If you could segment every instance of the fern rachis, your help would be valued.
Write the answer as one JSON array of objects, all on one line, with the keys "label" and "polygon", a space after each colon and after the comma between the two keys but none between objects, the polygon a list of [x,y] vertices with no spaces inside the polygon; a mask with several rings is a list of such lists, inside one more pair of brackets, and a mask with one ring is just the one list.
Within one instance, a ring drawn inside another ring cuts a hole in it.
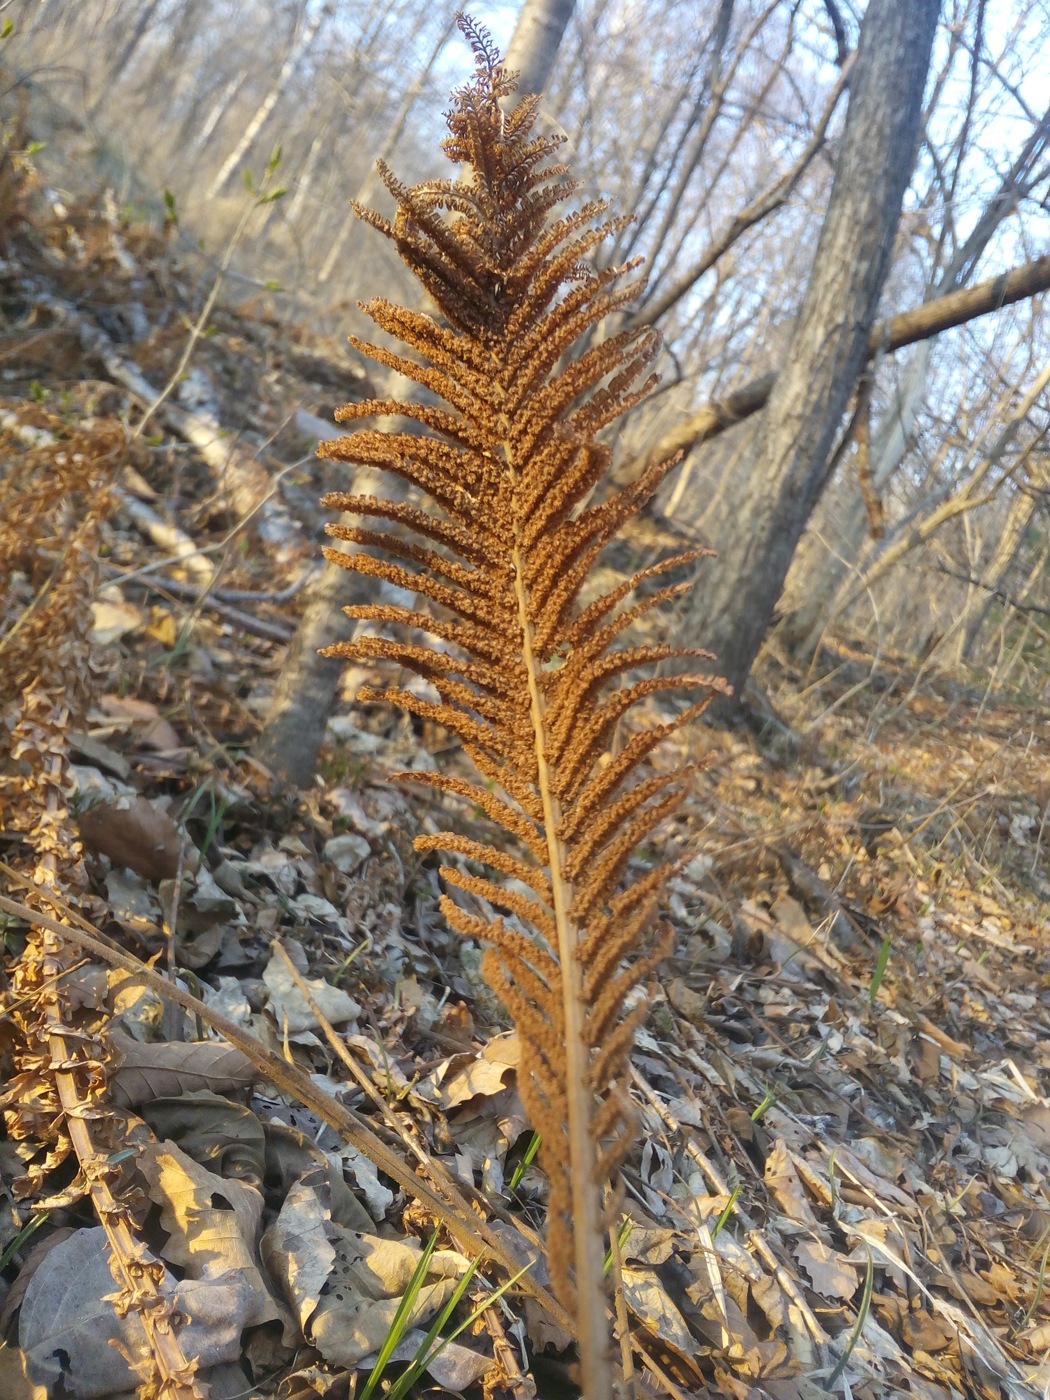
[{"label": "fern rachis", "polygon": [[[641,667],[708,654],[669,646],[617,646],[633,621],[680,590],[672,585],[623,608],[634,586],[706,552],[694,549],[648,569],[584,607],[578,597],[599,555],[625,520],[651,498],[673,463],[662,464],[598,503],[590,497],[609,469],[611,450],[595,436],[646,394],[657,339],[649,329],[623,331],[571,358],[574,345],[635,292],[621,268],[588,271],[583,260],[621,224],[602,222],[599,201],[554,219],[575,188],[550,158],[560,141],[531,135],[537,100],[527,97],[506,114],[500,105],[514,89],[484,31],[461,20],[477,60],[474,80],[457,93],[444,150],[466,172],[459,182],[427,181],[409,188],[380,168],[397,208],[392,222],[363,209],[360,216],[392,240],[439,310],[435,317],[374,300],[365,309],[379,328],[398,339],[411,355],[354,340],[357,347],[442,399],[441,406],[376,399],[339,411],[342,423],[401,415],[417,432],[362,426],[320,448],[325,456],[390,472],[418,490],[425,504],[335,492],[324,503],[361,519],[392,522],[394,529],[341,523],[328,530],[357,549],[325,551],[337,564],[413,592],[430,610],[379,602],[347,609],[353,618],[391,624],[396,636],[361,637],[328,650],[347,659],[386,659],[425,678],[439,694],[435,702],[406,689],[363,690],[361,700],[391,700],[455,732],[487,785],[441,774],[410,776],[475,803],[514,838],[521,855],[443,831],[416,844],[484,863],[515,885],[446,866],[445,885],[480,896],[507,914],[488,920],[466,913],[446,894],[441,908],[455,930],[487,943],[484,974],[516,1021],[522,1041],[521,1092],[543,1143],[541,1159],[551,1183],[547,1241],[552,1280],[577,1319],[585,1393],[595,1400],[611,1392],[611,1357],[602,1282],[605,1226],[602,1190],[632,1142],[627,1059],[639,1011],[621,1015],[626,997],[653,968],[662,949],[636,956],[651,925],[665,869],[621,887],[631,853],[684,796],[684,774],[631,779],[658,741],[700,712],[723,683],[710,673],[630,677]],[[632,705],[650,694],[698,686],[705,696],[667,724],[633,735],[616,758],[607,754],[610,736]],[[409,628],[429,634],[434,646],[407,638]]]}]

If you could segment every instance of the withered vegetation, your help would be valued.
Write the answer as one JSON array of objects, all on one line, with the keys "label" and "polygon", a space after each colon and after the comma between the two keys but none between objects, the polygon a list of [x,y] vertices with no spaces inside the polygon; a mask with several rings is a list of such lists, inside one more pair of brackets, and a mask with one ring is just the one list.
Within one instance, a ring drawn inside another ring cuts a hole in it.
[{"label": "withered vegetation", "polygon": [[[110,489],[126,456],[122,425],[109,419],[72,429],[61,417],[44,412],[19,416],[7,410],[4,423],[27,447],[17,469],[0,476],[0,729],[10,735],[8,761],[0,772],[0,825],[23,836],[29,906],[43,910],[53,927],[31,926],[25,947],[0,998],[3,1047],[12,1069],[0,1098],[8,1138],[22,1146],[23,1174],[10,1183],[12,1195],[46,1214],[89,1198],[107,1238],[116,1310],[140,1316],[149,1344],[150,1361],[139,1394],[166,1400],[203,1400],[195,1379],[197,1361],[184,1355],[174,1330],[175,1310],[161,1288],[165,1272],[131,1227],[142,1194],[131,1187],[119,1155],[126,1124],[108,1102],[106,1014],[73,1026],[65,977],[77,962],[77,951],[52,922],[53,898],[77,897],[90,907],[82,848],[70,810],[69,738],[73,727],[84,722],[93,692],[91,631],[100,529],[110,505]],[[75,1163],[75,1173],[61,1172],[67,1160]]]},{"label": "withered vegetation", "polygon": [[[461,20],[476,59],[476,77],[456,95],[443,148],[462,178],[405,186],[385,167],[381,174],[398,207],[393,222],[364,209],[360,216],[389,238],[435,304],[434,315],[374,299],[365,309],[375,324],[414,353],[397,353],[354,337],[356,348],[439,397],[444,404],[369,399],[338,412],[341,423],[400,414],[420,431],[368,426],[322,446],[324,456],[389,472],[421,491],[428,504],[334,492],[324,503],[351,515],[386,518],[406,533],[333,523],[328,534],[376,554],[327,549],[328,559],[419,595],[433,611],[380,602],[350,607],[350,617],[429,633],[430,643],[365,636],[329,648],[331,656],[394,662],[431,682],[437,701],[404,689],[364,690],[359,699],[394,702],[456,734],[479,771],[480,782],[429,773],[419,779],[476,804],[524,848],[521,855],[447,831],[418,839],[417,850],[445,850],[493,868],[504,883],[445,865],[444,882],[508,912],[494,919],[475,916],[446,895],[441,906],[453,928],[488,945],[484,974],[514,1018],[524,1047],[521,1086],[551,1184],[547,1243],[556,1292],[573,1300],[572,1265],[584,1302],[576,1307],[582,1338],[598,1312],[604,1247],[598,1196],[633,1140],[627,1073],[629,1047],[645,1003],[623,1010],[667,948],[660,937],[643,954],[669,866],[622,884],[630,855],[685,796],[686,773],[657,773],[628,785],[660,740],[700,713],[723,684],[710,671],[682,674],[673,662],[713,660],[705,650],[663,644],[619,645],[633,621],[682,590],[672,583],[621,609],[643,578],[638,574],[582,606],[579,596],[598,557],[625,521],[648,501],[677,459],[653,466],[632,484],[595,499],[611,464],[611,447],[596,436],[648,393],[657,337],[648,327],[592,338],[594,328],[634,296],[633,264],[592,271],[583,260],[623,226],[599,200],[554,218],[577,189],[554,158],[562,138],[534,135],[536,97],[503,109],[515,86],[483,29]],[[608,750],[618,723],[636,702],[659,691],[701,691],[670,723],[636,733],[614,757]],[[706,552],[695,547],[646,572],[659,575]],[[660,672],[631,680],[634,671],[659,664]]]}]

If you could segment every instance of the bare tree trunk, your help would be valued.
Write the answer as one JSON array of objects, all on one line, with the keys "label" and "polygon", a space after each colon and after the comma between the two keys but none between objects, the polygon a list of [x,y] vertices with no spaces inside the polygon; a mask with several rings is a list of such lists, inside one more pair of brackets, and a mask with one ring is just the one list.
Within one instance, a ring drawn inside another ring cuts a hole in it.
[{"label": "bare tree trunk", "polygon": [[575,6],[575,0],[524,0],[504,60],[507,69],[518,72],[518,95],[543,93],[547,88],[561,42]]},{"label": "bare tree trunk", "polygon": [[[442,31],[423,68],[405,95],[401,105],[377,154],[375,162],[357,190],[353,203],[363,204],[371,197],[378,183],[377,165],[379,161],[388,163],[402,135],[412,110],[422,91],[430,74],[455,26],[454,15]],[[323,284],[329,279],[356,219],[352,205],[347,210],[318,274],[318,283]]]},{"label": "bare tree trunk", "polygon": [[[863,554],[867,527],[867,512],[858,481],[842,482],[841,494],[847,497],[841,508],[842,525],[836,536],[836,553],[822,559],[818,579],[802,603],[787,618],[778,635],[801,656],[812,656],[848,589],[851,571]],[[996,232],[1032,188],[1036,178],[1046,178],[1042,169],[1035,175],[1050,138],[1050,108],[1039,121],[966,240],[929,293],[930,302],[964,285]],[[872,488],[881,495],[903,458],[924,398],[932,348],[927,342],[912,361],[891,409],[872,435]]]},{"label": "bare tree trunk", "polygon": [[[220,96],[213,102],[209,111],[192,142],[192,150],[198,154],[206,148],[216,129],[239,91],[249,76],[248,69],[241,69],[235,76],[227,81]],[[197,114],[194,107],[187,115],[187,125],[191,124]]]},{"label": "bare tree trunk", "polygon": [[142,8],[134,26],[123,44],[117,51],[108,69],[107,80],[93,100],[89,112],[89,116],[95,116],[105,100],[110,96],[113,87],[119,80],[121,75],[129,65],[134,54],[144,38],[158,8],[161,0],[150,0]]},{"label": "bare tree trunk", "polygon": [[[255,755],[285,784],[302,787],[311,781],[343,669],[342,663],[320,656],[318,650],[350,635],[353,627],[341,609],[373,598],[374,586],[366,577],[327,563],[307,592],[303,617],[289,647],[268,713],[255,748]],[[574,0],[526,0],[508,51],[508,66],[514,66],[511,56],[516,52],[523,73],[521,91],[542,91],[548,83],[561,37],[572,11]],[[359,494],[398,495],[396,485],[377,472],[357,472],[352,489]],[[405,397],[415,387],[399,376],[383,390],[386,397]],[[517,39],[528,16],[523,34],[532,37]]]},{"label": "bare tree trunk", "polygon": [[1050,456],[1041,452],[1033,460],[1029,470],[1027,484],[1020,487],[1009,508],[1004,525],[991,557],[978,573],[981,595],[969,601],[963,623],[963,635],[960,647],[960,659],[970,661],[978,637],[997,594],[1001,592],[1007,575],[1019,553],[1040,496],[1050,485]]},{"label": "bare tree trunk", "polygon": [[718,541],[722,555],[702,577],[692,616],[695,633],[718,654],[720,667],[739,695],[762,642],[797,544],[821,491],[834,438],[867,354],[869,337],[888,268],[903,197],[914,163],[923,93],[940,0],[871,0],[862,26],[849,103],[828,210],[803,303],[768,403],[754,471],[731,482],[733,536]]},{"label": "bare tree trunk", "polygon": [[241,137],[227,157],[208,189],[207,198],[213,198],[220,193],[250,148],[283,92],[288,80],[304,53],[308,51],[328,10],[327,6],[321,9],[311,18],[307,17],[304,4],[304,12],[286,57],[276,77],[246,126]]},{"label": "bare tree trunk", "polygon": [[287,222],[291,227],[295,228],[314,178],[315,169],[319,159],[330,139],[328,127],[321,127],[313,137],[295,183],[294,192],[287,211]]}]

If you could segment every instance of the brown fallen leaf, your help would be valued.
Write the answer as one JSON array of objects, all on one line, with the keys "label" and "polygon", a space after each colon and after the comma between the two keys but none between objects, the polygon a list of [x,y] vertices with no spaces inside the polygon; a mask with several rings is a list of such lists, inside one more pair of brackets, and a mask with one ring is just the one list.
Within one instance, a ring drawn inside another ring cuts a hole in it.
[{"label": "brown fallen leaf", "polygon": [[684,1318],[669,1296],[655,1270],[624,1265],[621,1269],[624,1298],[627,1306],[644,1327],[680,1351],[689,1354],[695,1351],[696,1342]]},{"label": "brown fallen leaf", "polygon": [[258,1077],[251,1064],[241,1052],[217,1041],[190,1042],[140,1043],[116,1029],[110,1032],[110,1040],[119,1058],[119,1067],[108,1080],[114,1101],[119,1107],[135,1107],[159,1098],[174,1097],[197,1090],[205,1089],[221,1093],[247,1087]]},{"label": "brown fallen leaf", "polygon": [[479,1053],[451,1057],[416,1086],[414,1091],[422,1098],[435,1103],[446,1112],[477,1097],[488,1098],[502,1092],[511,1073],[517,1070],[520,1057],[520,1047],[517,1032],[494,1038]]},{"label": "brown fallen leaf", "polygon": [[233,1178],[221,1177],[201,1166],[170,1141],[145,1145],[137,1164],[148,1184],[150,1198],[161,1207],[161,1225],[169,1236],[161,1251],[163,1259],[183,1270],[184,1288],[191,1281],[206,1286],[195,1291],[202,1309],[222,1308],[228,1325],[236,1319],[237,1330],[281,1318],[282,1312],[269,1292],[254,1258],[261,1222],[263,1203],[261,1191]]},{"label": "brown fallen leaf", "polygon": [[78,821],[81,838],[89,850],[106,856],[117,866],[126,866],[145,879],[155,882],[176,876],[183,839],[171,817],[156,809],[141,795],[123,794],[115,798],[102,801],[81,812]]},{"label": "brown fallen leaf", "polygon": [[128,722],[135,741],[148,748],[161,751],[179,748],[181,740],[169,721],[163,718],[154,704],[148,701],[129,696],[122,697],[115,694],[104,694],[99,701],[99,707],[105,716]]},{"label": "brown fallen leaf", "polygon": [[820,1232],[821,1228],[783,1139],[778,1138],[765,1164],[764,1173],[765,1182],[783,1213],[796,1224],[807,1226],[814,1233]]},{"label": "brown fallen leaf", "polygon": [[23,1353],[15,1347],[5,1346],[0,1351],[0,1393],[8,1400],[47,1400],[47,1393],[43,1386],[36,1385],[27,1378],[25,1368],[25,1359]]},{"label": "brown fallen leaf", "polygon": [[99,646],[109,647],[128,632],[136,630],[142,626],[143,616],[138,608],[124,600],[118,589],[111,585],[92,602],[93,625],[91,631],[92,641]]},{"label": "brown fallen leaf", "polygon": [[901,1338],[914,1351],[919,1350],[929,1353],[935,1353],[945,1349],[957,1340],[957,1332],[941,1319],[928,1312],[923,1311],[915,1312],[908,1311],[901,1318]]},{"label": "brown fallen leaf", "polygon": [[265,1132],[257,1116],[247,1107],[208,1090],[198,1090],[193,1093],[155,1100],[140,1107],[142,1116],[158,1139],[172,1141],[198,1164],[224,1177],[231,1177],[261,1189],[266,1172]]},{"label": "brown fallen leaf", "polygon": [[941,1049],[928,1037],[922,1034],[912,1035],[908,1048],[908,1058],[912,1069],[917,1078],[925,1083],[936,1083],[940,1077],[940,1063]]},{"label": "brown fallen leaf", "polygon": [[800,1267],[809,1276],[814,1291],[826,1300],[840,1299],[844,1301],[851,1299],[856,1292],[860,1277],[860,1269],[823,1242],[813,1240],[797,1242],[794,1247],[794,1253]]}]

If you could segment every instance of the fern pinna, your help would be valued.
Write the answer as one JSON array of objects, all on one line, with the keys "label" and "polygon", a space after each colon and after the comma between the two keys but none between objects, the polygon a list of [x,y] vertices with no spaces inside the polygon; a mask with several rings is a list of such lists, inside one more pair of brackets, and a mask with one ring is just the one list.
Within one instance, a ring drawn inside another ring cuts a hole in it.
[{"label": "fern pinna", "polygon": [[[564,363],[575,344],[637,291],[622,279],[632,266],[589,271],[585,258],[623,222],[600,222],[606,206],[597,200],[552,220],[576,187],[550,158],[562,140],[532,134],[537,99],[527,96],[507,113],[500,105],[515,89],[485,31],[462,19],[477,64],[473,81],[456,93],[443,150],[464,171],[457,182],[430,180],[408,188],[379,166],[397,207],[393,221],[359,208],[360,217],[389,237],[440,313],[432,316],[375,299],[364,308],[374,323],[413,352],[411,357],[351,337],[356,348],[439,397],[443,405],[375,398],[340,409],[339,422],[397,415],[412,422],[414,432],[367,426],[320,446],[323,456],[392,473],[421,492],[425,504],[334,492],[322,503],[351,515],[393,521],[399,533],[340,522],[327,532],[364,550],[325,550],[330,561],[426,598],[428,612],[386,602],[348,607],[350,617],[428,633],[436,645],[367,634],[327,649],[331,656],[392,661],[432,683],[438,701],[406,689],[362,690],[363,701],[391,701],[456,733],[482,777],[478,784],[447,774],[410,775],[476,804],[514,838],[516,853],[447,832],[418,839],[419,850],[444,850],[489,867],[509,884],[446,866],[444,882],[506,911],[492,921],[467,913],[445,896],[442,911],[458,933],[487,944],[483,973],[516,1021],[522,1044],[521,1093],[542,1142],[541,1161],[550,1180],[548,1251],[554,1288],[577,1317],[584,1377],[607,1365],[608,1324],[601,1296],[604,1247],[602,1189],[631,1142],[627,1059],[640,1009],[622,1014],[629,994],[660,960],[662,945],[626,963],[650,928],[667,868],[656,868],[622,888],[629,856],[683,797],[682,772],[629,780],[661,739],[700,713],[723,682],[709,674],[662,674],[630,679],[641,666],[710,654],[668,645],[615,645],[632,622],[682,588],[667,585],[624,607],[638,584],[706,552],[689,548],[581,606],[579,594],[599,555],[624,521],[651,497],[674,462],[654,466],[598,504],[590,498],[610,466],[610,449],[595,436],[646,394],[658,337],[649,329],[621,331]],[[607,753],[614,729],[632,705],[655,692],[698,687],[704,696],[666,724],[635,733],[614,758]]]}]

